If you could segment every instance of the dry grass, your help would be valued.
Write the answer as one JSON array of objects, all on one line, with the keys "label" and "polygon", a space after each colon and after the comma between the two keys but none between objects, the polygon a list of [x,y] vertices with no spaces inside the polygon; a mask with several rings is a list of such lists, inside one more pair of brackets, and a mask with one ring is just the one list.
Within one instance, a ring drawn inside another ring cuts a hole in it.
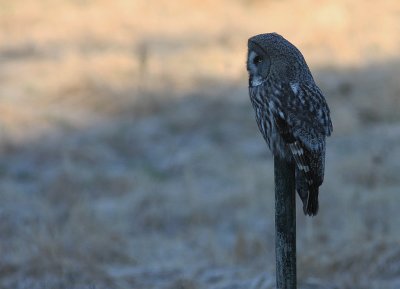
[{"label": "dry grass", "polygon": [[394,289],[400,287],[399,177],[400,149],[400,85],[398,81],[400,58],[400,5],[395,1],[299,1],[135,1],[73,0],[0,1],[0,218],[0,288],[183,288],[187,289],[210,288],[274,288],[273,161],[257,129],[247,95],[247,78],[244,66],[247,37],[261,32],[277,31],[295,43],[304,53],[331,107],[335,131],[328,143],[326,180],[322,188],[320,214],[314,219],[305,218],[298,209],[298,264],[300,288]]}]

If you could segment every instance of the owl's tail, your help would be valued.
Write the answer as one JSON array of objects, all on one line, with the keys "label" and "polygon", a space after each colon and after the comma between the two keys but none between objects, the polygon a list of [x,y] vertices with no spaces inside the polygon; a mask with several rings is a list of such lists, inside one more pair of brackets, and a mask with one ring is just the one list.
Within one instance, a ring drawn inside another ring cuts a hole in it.
[{"label": "owl's tail", "polygon": [[314,216],[317,214],[319,205],[318,203],[319,187],[322,183],[323,179],[323,173],[324,161],[323,154],[312,154],[306,149],[297,141],[295,141],[289,145],[294,160],[296,164],[296,189],[302,200],[304,214],[310,216]]},{"label": "owl's tail", "polygon": [[305,214],[311,216],[315,216],[318,212],[319,206],[318,199],[319,191],[319,187],[317,186],[310,186],[308,194],[308,197],[307,202],[303,203],[303,210]]},{"label": "owl's tail", "polygon": [[319,190],[319,186],[317,185],[309,185],[307,182],[305,175],[296,170],[296,189],[303,203],[303,210],[305,215],[311,216],[315,216],[318,212],[319,205],[318,200]]}]

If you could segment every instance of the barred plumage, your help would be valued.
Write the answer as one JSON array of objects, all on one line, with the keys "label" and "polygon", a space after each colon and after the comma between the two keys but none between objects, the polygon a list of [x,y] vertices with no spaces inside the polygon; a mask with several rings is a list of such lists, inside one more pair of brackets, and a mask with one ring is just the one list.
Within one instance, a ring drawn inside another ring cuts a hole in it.
[{"label": "barred plumage", "polygon": [[303,207],[305,215],[316,215],[318,210],[318,200],[319,186],[323,183],[325,156],[325,140],[333,130],[328,106],[322,93],[315,83],[308,67],[300,51],[281,36],[275,33],[256,35],[249,39],[247,67],[249,74],[249,93],[251,102],[255,111],[258,126],[269,147],[274,155],[296,163],[296,188],[303,202]]}]

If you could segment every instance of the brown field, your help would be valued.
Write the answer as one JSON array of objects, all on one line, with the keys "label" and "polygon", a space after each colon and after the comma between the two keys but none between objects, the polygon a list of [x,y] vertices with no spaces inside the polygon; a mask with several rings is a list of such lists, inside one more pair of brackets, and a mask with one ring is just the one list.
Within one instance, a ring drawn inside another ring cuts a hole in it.
[{"label": "brown field", "polygon": [[283,1],[235,0],[231,1],[81,0],[0,0],[0,287],[14,289],[80,288],[197,289],[275,289],[273,160],[257,128],[247,92],[246,52],[247,38],[255,34],[276,31],[290,40],[303,52],[331,108],[334,132],[328,143],[326,177],[320,193],[320,213],[314,218],[306,218],[298,205],[298,288],[309,289],[400,289],[400,75],[400,1],[319,1],[315,0]]}]

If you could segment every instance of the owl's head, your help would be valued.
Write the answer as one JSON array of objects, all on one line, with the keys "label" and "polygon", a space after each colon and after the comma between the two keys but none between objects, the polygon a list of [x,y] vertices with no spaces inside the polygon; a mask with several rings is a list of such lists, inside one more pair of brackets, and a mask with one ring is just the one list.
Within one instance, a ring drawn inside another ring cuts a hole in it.
[{"label": "owl's head", "polygon": [[312,80],[312,77],[308,67],[300,51],[291,43],[277,33],[267,33],[251,37],[248,41],[248,47],[247,68],[249,75],[249,86],[256,86],[261,84],[270,77],[274,77],[273,81],[283,82],[302,81]]}]

